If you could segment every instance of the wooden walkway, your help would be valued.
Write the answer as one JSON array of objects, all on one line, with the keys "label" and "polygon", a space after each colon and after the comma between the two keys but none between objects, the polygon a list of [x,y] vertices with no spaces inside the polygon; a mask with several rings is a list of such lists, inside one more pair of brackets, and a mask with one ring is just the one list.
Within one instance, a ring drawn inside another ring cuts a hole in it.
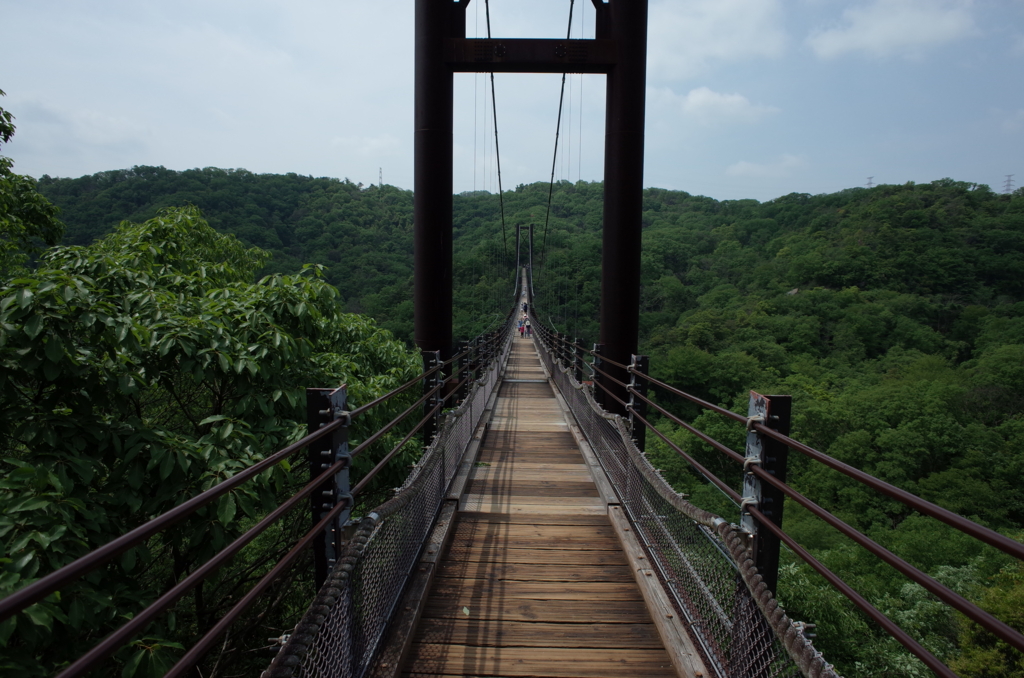
[{"label": "wooden walkway", "polygon": [[545,377],[532,340],[516,338],[489,428],[462,497],[450,547],[441,562],[404,668],[406,676],[513,676],[603,678],[676,676],[609,518],[607,504],[601,497]]}]

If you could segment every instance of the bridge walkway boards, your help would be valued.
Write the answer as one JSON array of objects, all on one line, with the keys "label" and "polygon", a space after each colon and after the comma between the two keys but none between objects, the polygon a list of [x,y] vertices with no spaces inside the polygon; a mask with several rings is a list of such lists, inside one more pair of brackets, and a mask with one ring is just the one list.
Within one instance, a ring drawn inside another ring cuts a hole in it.
[{"label": "bridge walkway boards", "polygon": [[600,678],[676,676],[607,514],[607,505],[602,501],[543,372],[532,341],[516,337],[495,411],[461,502],[450,547],[441,563],[415,636],[404,675],[413,677],[512,676]]}]

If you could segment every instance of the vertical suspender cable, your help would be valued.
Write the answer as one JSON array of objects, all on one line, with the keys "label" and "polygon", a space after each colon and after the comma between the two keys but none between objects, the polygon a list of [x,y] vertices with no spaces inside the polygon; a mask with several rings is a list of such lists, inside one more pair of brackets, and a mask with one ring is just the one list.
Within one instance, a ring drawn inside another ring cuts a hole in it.
[{"label": "vertical suspender cable", "polygon": [[[578,181],[581,180],[582,162],[582,135],[583,113],[583,89],[584,75],[580,73],[580,89],[578,101],[579,116],[578,135],[579,137],[577,146],[578,158]],[[585,14],[586,4],[584,1],[581,5],[580,38],[584,40],[585,26]]]},{"label": "vertical suspender cable", "polygon": [[[500,151],[498,139],[498,129],[496,113],[496,103],[494,77],[494,73],[492,71],[490,75],[492,102],[492,112],[494,120],[494,129],[495,151],[497,170],[499,201],[502,228],[503,244],[503,259],[505,259],[504,266],[508,263],[506,230],[503,203],[503,196],[501,176],[500,157]],[[489,0],[485,0],[485,6],[487,30],[487,38],[492,39],[489,10]]]},{"label": "vertical suspender cable", "polygon": [[[556,127],[555,147],[553,156],[546,215],[545,220],[544,238],[541,253],[541,266],[546,258],[546,244],[553,192],[553,183],[557,162],[559,137],[565,90],[566,73],[562,74],[560,99]],[[574,0],[570,0],[570,10],[567,33],[567,40],[571,38],[571,28],[574,4]]]},{"label": "vertical suspender cable", "polygon": [[520,274],[520,270],[521,266],[520,264],[521,252],[521,225],[517,225],[516,240],[516,259],[515,276],[517,280]]}]

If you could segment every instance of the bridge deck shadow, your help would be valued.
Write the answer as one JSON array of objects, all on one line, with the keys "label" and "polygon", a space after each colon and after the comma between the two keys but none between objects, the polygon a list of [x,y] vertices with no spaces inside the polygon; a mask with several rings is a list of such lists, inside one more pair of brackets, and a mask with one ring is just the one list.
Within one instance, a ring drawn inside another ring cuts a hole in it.
[{"label": "bridge deck shadow", "polygon": [[421,618],[404,676],[521,676],[599,678],[676,675],[608,517],[607,511],[546,379],[531,340],[516,338],[490,425],[463,495],[450,547],[441,562]]}]

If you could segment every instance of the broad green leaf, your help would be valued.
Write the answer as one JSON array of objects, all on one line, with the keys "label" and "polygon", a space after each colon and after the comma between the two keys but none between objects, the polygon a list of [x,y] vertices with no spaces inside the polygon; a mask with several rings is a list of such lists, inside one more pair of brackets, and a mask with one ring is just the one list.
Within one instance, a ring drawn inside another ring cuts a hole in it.
[{"label": "broad green leaf", "polygon": [[0,623],[0,646],[6,647],[10,638],[16,629],[17,625],[17,616],[12,616]]},{"label": "broad green leaf", "polygon": [[218,518],[223,525],[228,525],[234,518],[236,511],[236,503],[232,492],[230,493],[220,499],[217,512]]},{"label": "broad green leaf", "polygon": [[35,339],[42,331],[44,323],[44,317],[39,314],[35,314],[24,324],[24,333],[31,339]]},{"label": "broad green leaf", "polygon": [[[17,582],[21,579],[21,576],[17,573],[0,570],[0,590],[8,589],[12,589]],[[0,562],[2,562],[9,559],[0,559]]]},{"label": "broad green leaf", "polygon": [[20,308],[26,308],[30,304],[34,294],[29,288],[20,288],[15,296],[17,302]]},{"label": "broad green leaf", "polygon": [[121,673],[121,678],[134,678],[139,671],[140,666],[148,653],[146,649],[138,649],[126,663]]},{"label": "broad green leaf", "polygon": [[50,631],[52,627],[53,617],[45,607],[38,603],[23,610],[23,614],[34,624],[42,627]]},{"label": "broad green leaf", "polygon": [[49,499],[41,497],[28,499],[6,509],[9,512],[31,511],[50,506],[53,502]]},{"label": "broad green leaf", "polygon": [[45,354],[48,360],[55,363],[60,361],[64,356],[64,347],[60,337],[52,333],[47,339],[46,343]]},{"label": "broad green leaf", "polygon": [[43,375],[47,381],[55,381],[60,376],[62,369],[60,365],[53,362],[46,362],[43,366]]},{"label": "broad green leaf", "polygon": [[44,534],[37,531],[33,531],[30,535],[31,539],[35,541],[39,544],[45,549],[51,544],[51,540],[47,534]]},{"label": "broad green leaf", "polygon": [[119,385],[122,391],[127,394],[137,390],[137,383],[133,376],[129,374],[124,374],[119,377]]},{"label": "broad green leaf", "polygon": [[203,425],[223,420],[229,418],[225,415],[221,415],[212,415],[205,418],[199,422],[199,425]]},{"label": "broad green leaf", "polygon": [[176,460],[176,457],[173,451],[169,450],[165,450],[163,458],[160,464],[159,472],[161,481],[167,480],[174,468]]},{"label": "broad green leaf", "polygon": [[127,572],[131,572],[135,568],[137,557],[136,549],[132,548],[122,554],[121,559],[121,567]]}]

